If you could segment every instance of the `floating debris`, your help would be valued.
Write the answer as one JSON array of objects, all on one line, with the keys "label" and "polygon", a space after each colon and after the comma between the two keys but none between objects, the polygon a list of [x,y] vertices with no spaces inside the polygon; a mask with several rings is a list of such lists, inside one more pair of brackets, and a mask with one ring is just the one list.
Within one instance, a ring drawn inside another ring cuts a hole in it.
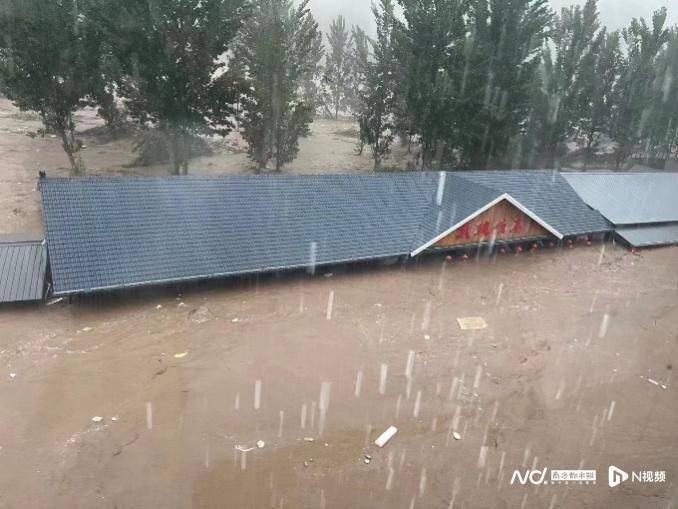
[{"label": "floating debris", "polygon": [[456,319],[461,330],[479,330],[486,329],[487,325],[483,317],[461,317]]},{"label": "floating debris", "polygon": [[398,430],[395,426],[391,426],[375,440],[375,444],[379,447],[382,448],[396,434]]},{"label": "floating debris", "polygon": [[159,304],[154,308],[157,310],[161,309],[163,307],[161,306],[163,305]]},{"label": "floating debris", "polygon": [[103,417],[99,416],[95,416],[91,418],[92,422],[98,423],[102,421],[103,419]]},{"label": "floating debris", "polygon": [[304,439],[303,440],[307,442],[314,442],[315,440],[314,438],[310,437],[304,437]]},{"label": "floating debris", "polygon": [[265,447],[265,442],[262,440],[258,440],[256,446],[257,444],[257,448],[261,449]]},{"label": "floating debris", "polygon": [[183,351],[185,352],[182,352],[174,354],[174,358],[179,359],[186,357],[188,353],[188,351]]},{"label": "floating debris", "polygon": [[11,379],[14,379],[16,377],[16,373],[10,373],[9,375]]},{"label": "floating debris", "polygon": [[455,440],[461,440],[462,436],[457,432],[453,432],[453,434],[452,435]]},{"label": "floating debris", "polygon": [[64,299],[64,297],[60,297],[58,298],[52,299],[46,303],[46,306],[51,306],[58,303],[62,302]]},{"label": "floating debris", "polygon": [[255,447],[245,448],[244,446],[240,445],[236,445],[235,448],[237,450],[244,453],[251,451],[255,449]]}]

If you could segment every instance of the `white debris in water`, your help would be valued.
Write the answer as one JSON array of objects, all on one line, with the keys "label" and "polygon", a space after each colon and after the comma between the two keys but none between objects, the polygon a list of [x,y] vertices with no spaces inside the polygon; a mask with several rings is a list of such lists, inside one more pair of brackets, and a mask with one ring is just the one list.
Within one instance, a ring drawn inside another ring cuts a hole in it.
[{"label": "white debris in water", "polygon": [[457,432],[455,430],[452,435],[455,440],[461,440],[462,436]]},{"label": "white debris in water", "polygon": [[92,422],[98,423],[102,421],[103,419],[103,417],[99,416],[95,416],[91,418]]},{"label": "white debris in water", "polygon": [[261,449],[265,447],[265,442],[263,440],[259,440],[258,442],[257,440],[257,448]]},{"label": "white debris in water", "polygon": [[161,303],[160,305],[159,303],[156,307],[157,310],[161,309],[162,307]]},{"label": "white debris in water", "polygon": [[382,433],[375,441],[376,445],[381,448],[390,440],[391,440],[398,430],[395,426],[390,426],[387,430]]},{"label": "white debris in water", "polygon": [[236,323],[239,322],[239,318],[235,317],[237,318],[233,318],[231,321],[232,323]]},{"label": "white debris in water", "polygon": [[257,410],[260,408],[261,400],[262,381],[259,379],[255,381],[254,392],[254,409]]},{"label": "white debris in water", "polygon": [[380,374],[379,393],[383,395],[384,393],[385,395],[386,386],[388,371],[388,366],[389,365],[382,363],[380,367]]},{"label": "white debris in water", "polygon": [[12,380],[13,379],[16,377],[16,373],[10,373],[9,376]]},{"label": "white debris in water", "polygon": [[88,332],[93,330],[93,327],[87,326],[82,329],[82,332]]}]

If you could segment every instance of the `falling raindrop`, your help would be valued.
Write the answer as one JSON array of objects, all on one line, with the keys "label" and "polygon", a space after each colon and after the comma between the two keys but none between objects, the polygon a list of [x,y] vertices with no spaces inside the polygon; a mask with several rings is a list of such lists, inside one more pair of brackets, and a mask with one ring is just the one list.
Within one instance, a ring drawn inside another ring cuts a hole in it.
[{"label": "falling raindrop", "polygon": [[420,408],[422,391],[418,390],[416,395],[413,412],[413,417],[417,418],[419,414]]},{"label": "falling raindrop", "polygon": [[319,417],[319,435],[323,435],[325,424],[326,414],[329,407],[330,400],[331,386],[331,382],[322,382],[321,387],[318,407],[319,407],[320,416]]},{"label": "falling raindrop", "polygon": [[604,338],[606,336],[608,329],[610,317],[608,313],[605,313],[603,317],[598,334],[599,339],[600,338]]},{"label": "falling raindrop", "polygon": [[146,421],[147,429],[150,430],[153,428],[153,412],[152,403],[150,402],[146,402]]},{"label": "falling raindrop", "polygon": [[408,352],[408,356],[405,371],[405,376],[408,378],[412,378],[415,357],[415,353],[412,349]]},{"label": "falling raindrop", "polygon": [[476,372],[473,384],[473,389],[478,389],[479,387],[482,374],[482,367],[479,363],[476,368]]},{"label": "falling raindrop", "polygon": [[301,420],[300,424],[301,429],[305,429],[306,425],[307,411],[307,406],[304,402],[301,407]]},{"label": "falling raindrop", "polygon": [[261,399],[262,381],[259,379],[255,381],[254,392],[254,409],[257,410],[260,408]]},{"label": "falling raindrop", "polygon": [[240,392],[236,393],[234,404],[234,408],[237,412],[240,408]]},{"label": "falling raindrop", "polygon": [[420,476],[419,489],[419,495],[420,499],[424,494],[426,488],[427,478],[426,468],[422,468]]},{"label": "falling raindrop", "polygon": [[334,292],[332,289],[329,294],[326,312],[326,319],[331,321],[333,309],[334,296]]},{"label": "falling raindrop", "polygon": [[354,391],[355,397],[360,397],[362,385],[363,377],[363,371],[359,370],[356,376],[355,386],[355,390]]},{"label": "falling raindrop", "polygon": [[379,393],[383,395],[384,393],[385,395],[387,377],[388,371],[388,365],[383,363],[382,363],[380,367],[380,374]]},{"label": "falling raindrop", "polygon": [[281,410],[279,412],[279,425],[278,436],[279,438],[282,437],[283,431],[284,416],[284,412],[285,411]]},{"label": "falling raindrop", "polygon": [[479,455],[477,463],[477,467],[480,469],[485,468],[487,457],[488,450],[488,446],[484,445],[480,447]]},{"label": "falling raindrop", "polygon": [[397,420],[399,417],[400,410],[402,402],[402,394],[399,394],[397,400],[396,404],[395,419]]},{"label": "falling raindrop", "polygon": [[426,331],[428,330],[430,325],[431,313],[432,305],[430,301],[428,301],[425,305],[425,306],[422,318],[421,329],[422,331]]},{"label": "falling raindrop", "polygon": [[308,272],[311,274],[315,274],[316,265],[317,257],[317,243],[311,241],[309,251],[309,265]]},{"label": "falling raindrop", "polygon": [[609,421],[611,420],[615,409],[616,403],[615,399],[614,401],[613,399],[610,404],[609,411],[607,415],[607,420]]}]

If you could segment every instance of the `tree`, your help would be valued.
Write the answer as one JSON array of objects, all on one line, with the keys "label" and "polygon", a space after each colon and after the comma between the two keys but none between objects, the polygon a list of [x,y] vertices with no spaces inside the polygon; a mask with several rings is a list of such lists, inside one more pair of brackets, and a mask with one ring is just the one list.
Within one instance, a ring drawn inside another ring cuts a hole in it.
[{"label": "tree", "polygon": [[69,159],[73,175],[82,173],[85,169],[80,153],[81,143],[76,137],[74,111],[88,103],[86,99],[92,88],[92,75],[88,55],[92,54],[84,38],[85,18],[82,8],[75,2],[59,2],[52,0],[4,0],[0,16],[0,29],[3,35],[0,45],[0,86],[4,94],[23,111],[32,110],[39,114],[46,130],[57,134]]},{"label": "tree", "polygon": [[479,168],[510,166],[516,158],[515,148],[522,146],[519,141],[524,135],[530,113],[533,88],[540,63],[541,47],[548,36],[552,17],[547,0],[517,0],[510,2],[503,0],[471,0],[470,35],[466,41],[462,80],[465,85],[461,97],[458,118],[461,126],[460,141],[461,164],[466,167]]},{"label": "tree", "polygon": [[191,140],[194,135],[217,133],[225,134],[232,128],[231,119],[234,110],[229,105],[236,99],[223,80],[215,80],[226,64],[218,59],[228,51],[232,39],[242,24],[248,5],[247,0],[125,0],[119,3],[109,2],[106,12],[106,35],[122,68],[123,76],[119,85],[119,92],[124,99],[132,117],[142,124],[152,123],[162,132],[166,140],[174,174],[187,174]]},{"label": "tree", "polygon": [[678,27],[674,27],[670,32],[667,45],[659,54],[655,62],[655,79],[652,84],[649,113],[646,117],[645,138],[645,159],[650,163],[668,160],[673,154],[678,143]]},{"label": "tree", "polygon": [[380,0],[380,5],[372,7],[377,29],[377,37],[372,43],[372,48],[374,59],[368,63],[365,88],[360,97],[360,111],[358,117],[360,131],[359,134],[360,144],[369,146],[374,162],[374,170],[380,168],[384,156],[389,153],[394,137],[394,130],[393,113],[395,97],[397,63],[394,52],[394,44],[398,23],[395,17],[392,0]]},{"label": "tree", "polygon": [[394,43],[402,75],[397,79],[398,94],[396,118],[399,132],[409,137],[416,132],[419,136],[424,167],[429,168],[436,159],[440,166],[452,159],[457,143],[456,134],[461,126],[455,113],[460,109],[459,99],[463,85],[462,75],[463,71],[462,57],[463,43],[466,32],[464,13],[468,4],[467,0],[399,0],[405,20],[401,35],[395,34]]},{"label": "tree", "polygon": [[614,92],[618,101],[618,107],[615,115],[612,136],[617,145],[615,167],[619,168],[624,161],[637,149],[641,141],[646,135],[647,123],[651,109],[651,88],[656,78],[656,58],[663,48],[669,37],[669,32],[664,26],[668,12],[664,8],[654,12],[651,27],[647,25],[644,19],[633,19],[630,26],[622,31],[627,57],[622,65],[621,78],[617,82]]},{"label": "tree", "polygon": [[598,20],[597,0],[588,0],[583,8],[577,5],[562,9],[561,14],[555,18],[550,45],[546,46],[543,56],[544,89],[548,100],[549,108],[544,124],[543,151],[546,157],[546,166],[553,167],[561,156],[567,152],[565,142],[574,135],[576,123],[583,113],[581,108],[590,101],[585,96],[590,93],[593,85],[595,64],[603,36],[600,32],[600,24]]},{"label": "tree", "polygon": [[303,0],[296,8],[290,0],[260,0],[255,6],[251,17],[244,26],[234,48],[233,61],[245,84],[242,99],[242,133],[249,145],[248,154],[255,163],[257,172],[265,169],[269,161],[274,161],[276,172],[297,156],[299,139],[308,135],[310,131],[309,126],[313,119],[313,107],[303,100],[301,84],[316,74],[322,54],[322,35],[307,6],[309,0]]},{"label": "tree", "polygon": [[370,55],[370,41],[367,35],[358,25],[352,27],[348,58],[349,73],[347,87],[348,92],[347,101],[349,110],[353,115],[357,115],[359,108],[359,99],[360,95],[364,90],[369,63]]},{"label": "tree", "polygon": [[620,66],[623,58],[620,45],[620,36],[618,32],[607,33],[603,30],[600,35],[600,42],[597,53],[593,62],[585,67],[583,72],[587,75],[582,78],[583,87],[578,102],[577,117],[574,121],[577,142],[583,152],[585,169],[592,160],[595,152],[604,136],[611,132],[611,123],[616,107],[614,89],[619,78]]},{"label": "tree", "polygon": [[349,59],[351,40],[346,25],[345,20],[341,15],[331,21],[330,30],[327,36],[328,50],[325,55],[325,66],[323,80],[329,92],[329,105],[334,118],[337,119],[340,111],[345,111],[349,102],[350,58]]}]

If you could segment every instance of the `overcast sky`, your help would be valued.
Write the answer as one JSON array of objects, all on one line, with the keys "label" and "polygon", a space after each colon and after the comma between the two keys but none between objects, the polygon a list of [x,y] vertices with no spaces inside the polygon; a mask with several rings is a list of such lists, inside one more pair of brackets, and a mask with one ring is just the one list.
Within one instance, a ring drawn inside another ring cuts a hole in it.
[{"label": "overcast sky", "polygon": [[[599,9],[602,21],[608,28],[613,30],[626,26],[633,17],[644,17],[649,20],[654,10],[666,5],[669,10],[669,23],[674,24],[678,23],[678,0],[599,0]],[[349,24],[357,23],[365,27],[373,26],[369,0],[311,0],[310,4],[313,12],[322,27],[326,27],[334,16],[341,14],[345,16]],[[554,10],[573,4],[583,4],[586,0],[550,0]]]}]

